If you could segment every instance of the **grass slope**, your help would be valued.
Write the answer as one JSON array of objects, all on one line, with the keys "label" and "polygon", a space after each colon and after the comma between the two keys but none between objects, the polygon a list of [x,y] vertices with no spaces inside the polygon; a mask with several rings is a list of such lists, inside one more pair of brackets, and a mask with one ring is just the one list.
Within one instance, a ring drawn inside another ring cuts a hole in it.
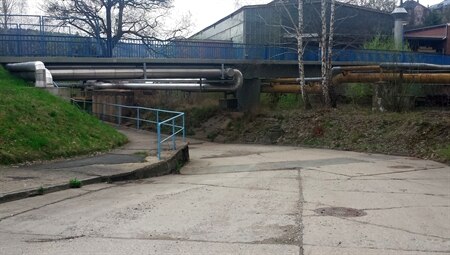
[{"label": "grass slope", "polygon": [[127,138],[111,127],[102,123],[93,117],[82,112],[74,106],[43,90],[28,86],[25,82],[12,76],[0,66],[0,164],[9,164],[35,160],[50,159],[86,154],[98,151],[105,151],[125,143]]}]

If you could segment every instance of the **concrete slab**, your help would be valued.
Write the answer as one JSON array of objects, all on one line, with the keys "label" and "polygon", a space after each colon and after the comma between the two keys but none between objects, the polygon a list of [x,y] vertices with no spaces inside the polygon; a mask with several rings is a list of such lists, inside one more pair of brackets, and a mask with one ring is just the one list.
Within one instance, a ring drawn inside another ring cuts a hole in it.
[{"label": "concrete slab", "polygon": [[148,179],[87,187],[78,191],[69,190],[56,193],[46,201],[39,197],[3,204],[0,213],[0,254],[59,254],[63,253],[116,254],[165,254],[411,254],[450,254],[450,167],[435,162],[409,158],[289,147],[245,145],[220,145],[209,143],[196,143],[190,150],[191,161],[181,171],[181,175],[171,175]]},{"label": "concrete slab", "polygon": [[[168,161],[173,161],[174,157],[178,157],[179,151],[164,151],[162,154],[163,161],[160,161],[156,158],[155,153],[152,149],[156,148],[156,137],[154,133],[138,130],[124,128],[120,128],[119,131],[125,134],[129,138],[129,143],[123,147],[102,155],[96,155],[88,157],[81,157],[65,160],[58,160],[40,163],[16,166],[4,166],[0,167],[0,202],[15,200],[38,194],[38,190],[42,188],[48,193],[54,191],[68,188],[69,180],[76,178],[85,183],[96,183],[106,181],[110,179],[126,178],[134,176],[156,176],[162,174],[164,166],[159,165],[161,162]],[[177,144],[181,150],[187,149],[181,141]],[[176,169],[176,164],[166,164],[166,168]],[[171,170],[166,170],[167,174]]]}]

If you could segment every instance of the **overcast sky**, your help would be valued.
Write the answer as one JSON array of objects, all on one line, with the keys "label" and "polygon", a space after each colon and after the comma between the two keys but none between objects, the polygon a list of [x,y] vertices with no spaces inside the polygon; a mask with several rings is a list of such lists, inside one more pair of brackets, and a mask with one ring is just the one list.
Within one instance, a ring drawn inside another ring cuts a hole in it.
[{"label": "overcast sky", "polygon": [[[191,30],[191,33],[197,32],[231,13],[239,7],[239,4],[262,4],[270,2],[272,0],[174,0],[174,7],[173,14],[175,17],[179,17],[184,13],[190,12],[192,15],[192,19],[194,26]],[[29,14],[43,14],[39,7],[44,0],[28,0],[29,9]],[[441,0],[420,0],[420,3],[425,6],[433,5],[443,1]]]}]

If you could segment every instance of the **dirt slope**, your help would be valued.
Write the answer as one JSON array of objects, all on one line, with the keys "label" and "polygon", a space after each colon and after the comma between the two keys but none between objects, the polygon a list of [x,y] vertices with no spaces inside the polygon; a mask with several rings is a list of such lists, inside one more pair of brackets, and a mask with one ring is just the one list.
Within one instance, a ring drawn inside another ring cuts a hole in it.
[{"label": "dirt slope", "polygon": [[262,113],[247,115],[234,113],[218,112],[208,119],[202,121],[194,131],[196,137],[218,142],[292,145],[355,151],[420,157],[450,163],[450,112],[436,111],[401,113],[375,113],[365,110],[358,110],[339,109],[333,110],[303,111],[299,110],[281,111],[266,111]]}]

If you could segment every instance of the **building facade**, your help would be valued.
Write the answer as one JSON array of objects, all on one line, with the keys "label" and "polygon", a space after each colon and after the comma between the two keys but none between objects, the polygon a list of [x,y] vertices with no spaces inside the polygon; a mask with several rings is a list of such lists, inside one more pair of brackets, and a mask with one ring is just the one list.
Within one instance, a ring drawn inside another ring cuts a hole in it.
[{"label": "building facade", "polygon": [[[295,30],[298,20],[297,1],[287,0],[283,1],[277,0],[264,5],[245,6],[193,35],[190,39],[213,40],[221,40],[230,41],[234,43],[276,45],[295,45]],[[335,47],[358,48],[366,41],[372,38],[376,35],[392,35],[393,19],[390,14],[372,9],[343,3],[337,1],[336,12],[335,35]],[[308,46],[317,46],[320,37],[321,29],[320,9],[321,5],[320,1],[312,0],[304,2],[304,37]]]},{"label": "building facade", "polygon": [[450,23],[440,25],[427,27],[405,31],[404,37],[408,42],[410,46],[413,51],[432,53],[438,53],[448,55],[450,55]]},{"label": "building facade", "polygon": [[409,28],[413,28],[423,26],[427,17],[430,13],[430,10],[426,7],[421,4],[417,1],[410,0],[402,3],[401,5],[408,13],[407,19],[407,23],[406,27]]}]

